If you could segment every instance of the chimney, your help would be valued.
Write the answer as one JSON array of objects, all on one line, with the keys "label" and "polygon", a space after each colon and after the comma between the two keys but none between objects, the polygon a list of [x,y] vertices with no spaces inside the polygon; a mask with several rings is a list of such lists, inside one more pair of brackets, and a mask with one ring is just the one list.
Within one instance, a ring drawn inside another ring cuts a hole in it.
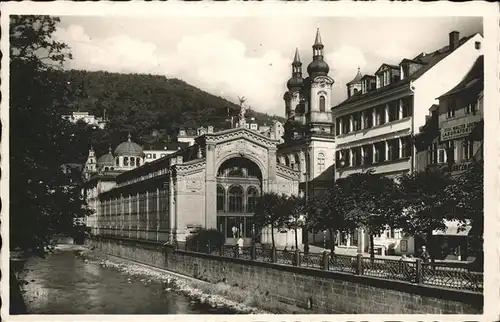
[{"label": "chimney", "polygon": [[449,35],[449,50],[451,51],[455,50],[458,47],[459,43],[459,32],[457,31],[451,31]]}]

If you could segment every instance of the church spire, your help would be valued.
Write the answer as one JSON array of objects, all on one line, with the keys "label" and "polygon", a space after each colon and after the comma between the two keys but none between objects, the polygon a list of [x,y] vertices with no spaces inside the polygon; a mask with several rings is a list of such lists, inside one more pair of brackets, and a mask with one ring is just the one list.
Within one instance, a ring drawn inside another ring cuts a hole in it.
[{"label": "church spire", "polygon": [[318,26],[316,36],[315,38],[314,47],[319,47],[323,48],[323,46],[321,38],[320,31],[320,30]]},{"label": "church spire", "polygon": [[297,65],[302,65],[300,58],[299,51],[297,47],[295,52],[293,64],[294,66]]}]

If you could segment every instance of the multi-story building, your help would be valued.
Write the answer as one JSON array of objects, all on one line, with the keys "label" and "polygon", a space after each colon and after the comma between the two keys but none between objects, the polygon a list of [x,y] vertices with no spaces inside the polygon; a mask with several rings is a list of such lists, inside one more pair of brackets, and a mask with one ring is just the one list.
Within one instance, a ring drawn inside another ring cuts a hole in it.
[{"label": "multi-story building", "polygon": [[[336,178],[344,178],[351,174],[371,169],[380,174],[394,178],[399,175],[416,169],[416,154],[413,148],[413,135],[419,134],[420,126],[424,125],[429,107],[438,103],[436,98],[452,89],[468,72],[482,53],[481,43],[483,39],[480,34],[460,38],[458,32],[454,31],[449,34],[449,44],[431,53],[422,53],[411,59],[404,59],[397,65],[383,63],[374,74],[363,76],[359,73],[347,86],[347,100],[332,108],[336,124]],[[377,237],[374,243],[384,249],[393,249],[397,253],[403,253],[399,238],[390,239],[390,243]],[[358,251],[363,252],[368,250],[368,237],[360,230],[358,237]],[[413,252],[411,239],[403,245],[407,252]],[[385,236],[387,231],[380,234]]]},{"label": "multi-story building", "polygon": [[[439,104],[432,106],[425,125],[421,127],[419,134],[415,136],[415,145],[417,153],[417,171],[424,171],[430,169],[439,169],[447,171],[454,177],[458,176],[470,165],[473,160],[478,161],[483,160],[483,145],[484,139],[483,128],[484,124],[483,115],[484,63],[484,57],[480,56],[465,77],[453,88],[439,97]],[[467,237],[471,227],[467,226],[463,229],[459,229],[460,223],[453,221],[447,221],[445,231],[434,231],[433,234],[439,236],[442,247],[441,251],[443,256],[456,256],[467,259]]]},{"label": "multi-story building", "polygon": [[75,123],[79,121],[82,121],[90,125],[92,125],[98,128],[103,129],[105,128],[106,124],[106,120],[103,118],[97,117],[88,113],[89,112],[84,112],[76,111],[78,112],[74,112],[70,115],[63,115],[62,117],[67,120],[73,123]]}]

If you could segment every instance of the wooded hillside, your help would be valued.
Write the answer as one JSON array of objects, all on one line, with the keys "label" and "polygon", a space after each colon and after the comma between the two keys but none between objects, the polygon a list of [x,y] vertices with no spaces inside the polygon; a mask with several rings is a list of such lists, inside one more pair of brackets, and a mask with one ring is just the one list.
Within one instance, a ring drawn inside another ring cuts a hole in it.
[{"label": "wooded hillside", "polygon": [[[66,110],[59,111],[64,114],[68,114],[73,111],[86,111],[100,117],[106,116],[109,121],[105,130],[100,133],[92,135],[98,154],[106,152],[110,144],[113,148],[126,139],[128,133],[131,133],[134,141],[140,144],[162,144],[175,137],[179,128],[192,128],[211,125],[217,128],[229,128],[228,112],[233,115],[237,115],[240,107],[220,97],[210,94],[179,79],[169,79],[163,76],[140,74],[123,74],[98,71],[94,72],[75,70],[57,72],[60,77],[64,78],[72,97]],[[250,110],[247,115],[256,119],[260,123],[270,123],[274,119],[284,120],[282,118],[261,113]]]}]

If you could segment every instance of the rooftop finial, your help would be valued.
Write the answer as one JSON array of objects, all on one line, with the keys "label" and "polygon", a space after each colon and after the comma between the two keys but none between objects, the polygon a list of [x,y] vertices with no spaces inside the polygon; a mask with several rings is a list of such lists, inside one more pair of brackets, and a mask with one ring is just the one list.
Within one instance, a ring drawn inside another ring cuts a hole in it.
[{"label": "rooftop finial", "polygon": [[129,143],[131,140],[131,135],[129,131],[128,138]]},{"label": "rooftop finial", "polygon": [[300,57],[298,47],[297,47],[295,52],[294,61],[292,62],[296,63],[300,63]]},{"label": "rooftop finial", "polygon": [[111,154],[112,148],[111,150],[111,146],[110,144],[108,150],[109,154]]},{"label": "rooftop finial", "polygon": [[321,45],[322,45],[322,41],[321,39],[319,25],[317,28],[317,31],[314,45],[316,46]]}]

